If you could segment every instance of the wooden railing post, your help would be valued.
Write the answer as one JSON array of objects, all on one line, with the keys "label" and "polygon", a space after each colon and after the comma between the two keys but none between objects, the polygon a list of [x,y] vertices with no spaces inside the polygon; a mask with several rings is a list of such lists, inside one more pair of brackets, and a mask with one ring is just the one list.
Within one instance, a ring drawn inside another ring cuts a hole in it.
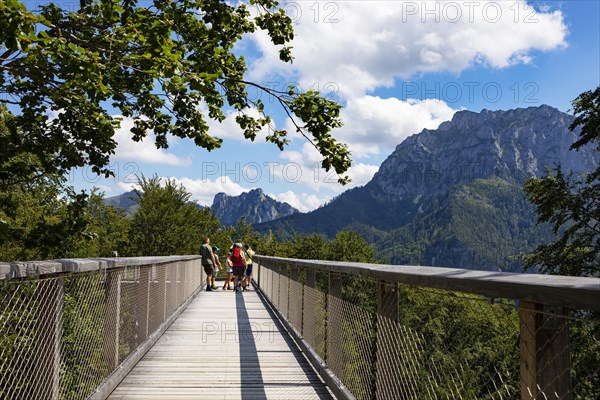
[{"label": "wooden railing post", "polygon": [[400,354],[399,350],[397,325],[398,319],[398,288],[397,284],[380,281],[377,286],[377,315],[376,358],[376,400],[387,399],[394,400],[401,399],[400,385],[403,383],[399,381],[400,372]]},{"label": "wooden railing post", "polygon": [[119,364],[119,346],[120,324],[121,298],[121,292],[122,268],[106,271],[105,292],[105,307],[106,305],[104,332],[104,354],[108,365],[109,371],[115,370]]},{"label": "wooden railing post", "polygon": [[32,397],[46,400],[58,400],[59,390],[60,356],[61,344],[63,304],[63,290],[64,282],[63,277],[41,280],[38,285],[36,296],[40,301],[37,308],[35,348],[34,383],[34,393]]},{"label": "wooden railing post", "polygon": [[520,306],[520,348],[521,400],[535,400],[548,398],[571,399],[570,360],[570,348],[568,320],[559,316],[567,314],[565,309],[558,310],[552,309],[545,312],[543,304],[521,301]]}]

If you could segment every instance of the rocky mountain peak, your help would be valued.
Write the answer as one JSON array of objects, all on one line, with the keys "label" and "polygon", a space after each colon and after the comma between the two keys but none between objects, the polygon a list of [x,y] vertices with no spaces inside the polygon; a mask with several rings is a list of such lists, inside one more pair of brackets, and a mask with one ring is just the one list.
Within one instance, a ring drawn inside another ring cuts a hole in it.
[{"label": "rocky mountain peak", "polygon": [[263,189],[257,188],[241,194],[238,196],[229,196],[224,193],[219,193],[215,195],[211,210],[219,219],[225,225],[235,225],[241,217],[245,217],[246,221],[251,224],[266,222],[299,212],[299,211],[287,203],[277,201],[264,193]]},{"label": "rocky mountain peak", "polygon": [[511,182],[523,183],[526,179],[544,174],[546,167],[552,167],[558,162],[567,169],[575,171],[590,170],[598,161],[595,152],[584,150],[578,153],[568,150],[578,136],[568,129],[574,118],[550,106],[543,106],[501,111],[484,110],[480,113],[459,110],[450,121],[442,123],[437,130],[425,130],[406,139],[396,149],[382,165],[371,184],[378,187],[384,192],[400,196],[408,194],[442,193],[453,185],[491,176],[496,176]]}]

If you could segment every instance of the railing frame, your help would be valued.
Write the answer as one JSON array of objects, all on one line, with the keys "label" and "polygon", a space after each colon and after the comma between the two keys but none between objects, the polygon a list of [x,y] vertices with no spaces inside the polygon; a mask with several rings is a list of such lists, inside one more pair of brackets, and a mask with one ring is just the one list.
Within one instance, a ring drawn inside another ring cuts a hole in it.
[{"label": "railing frame", "polygon": [[[531,393],[531,388],[547,388],[563,399],[569,399],[571,387],[569,374],[563,373],[570,370],[569,334],[566,323],[556,324],[542,314],[546,309],[558,314],[567,314],[569,309],[585,309],[600,312],[600,279],[592,278],[510,273],[418,266],[403,266],[291,259],[255,255],[253,259],[260,266],[278,273],[284,268],[292,267],[309,271],[327,271],[329,275],[329,296],[336,296],[331,290],[340,286],[331,281],[341,274],[348,274],[371,278],[377,281],[377,330],[384,333],[386,325],[395,323],[391,318],[398,313],[390,308],[390,304],[396,304],[398,297],[397,284],[401,284],[468,293],[492,298],[507,298],[517,300],[520,305],[520,350],[521,400],[538,399],[539,392]],[[320,375],[339,398],[350,399],[355,398],[331,371],[329,365],[319,357],[294,326],[283,316],[290,313],[276,309],[279,301],[272,305]],[[393,340],[382,340],[378,336],[376,352],[381,365],[377,371],[374,398],[381,399],[392,398],[390,393],[398,392],[382,383],[380,375],[393,368],[396,349],[388,344]],[[328,311],[326,324],[328,329],[335,331],[337,324]],[[329,339],[327,353],[341,350],[332,348],[336,342]],[[262,292],[263,280],[259,279],[258,284]],[[261,270],[260,275],[264,276],[267,272]]]},{"label": "railing frame", "polygon": [[[169,297],[167,288],[169,277],[175,290],[170,295],[176,302],[180,297],[177,290],[180,279],[179,262],[200,260],[200,256],[162,256],[155,257],[107,258],[85,259],[70,259],[43,261],[0,263],[0,281],[30,277],[47,278],[56,278],[38,286],[39,297],[50,299],[36,311],[46,318],[39,318],[42,323],[37,326],[36,335],[35,364],[33,370],[34,378],[45,383],[37,385],[39,399],[58,400],[59,392],[59,384],[63,297],[63,283],[66,276],[87,272],[98,271],[106,275],[106,300],[109,304],[116,303],[111,320],[105,321],[104,348],[106,358],[109,362],[109,368],[113,371],[88,399],[93,400],[105,400],[197,295],[205,284],[204,270],[198,265],[200,276],[198,285],[187,299],[168,316]],[[128,267],[151,267],[140,270],[139,280],[142,284],[145,301],[140,297],[141,311],[146,313],[146,318],[142,318],[142,326],[138,328],[143,335],[143,342],[119,365],[119,337],[121,274],[117,272]],[[149,332],[150,300],[149,286],[155,278],[152,270],[158,265],[173,264],[173,269],[165,272],[165,278],[162,286],[163,322],[153,333]]]}]

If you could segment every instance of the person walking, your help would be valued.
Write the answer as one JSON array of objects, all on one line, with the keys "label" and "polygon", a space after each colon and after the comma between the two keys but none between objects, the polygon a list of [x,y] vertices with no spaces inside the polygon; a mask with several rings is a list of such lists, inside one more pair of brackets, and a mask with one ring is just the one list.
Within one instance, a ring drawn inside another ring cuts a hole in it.
[{"label": "person walking", "polygon": [[232,249],[230,249],[230,251],[226,258],[227,276],[226,280],[223,287],[223,290],[231,290],[231,286],[230,286],[233,281],[233,273],[231,257]]},{"label": "person walking", "polygon": [[202,240],[202,244],[200,248],[201,262],[205,272],[207,275],[207,286],[206,291],[212,291],[214,286],[214,278],[213,274],[216,263],[212,248],[210,245],[210,240],[207,236]]},{"label": "person walking", "polygon": [[220,262],[218,253],[220,249],[216,246],[212,246],[212,250],[214,255],[215,263],[213,270],[213,274],[212,287],[211,285],[212,290],[217,290],[217,288],[215,285],[216,277],[218,273],[218,272],[222,267]]},{"label": "person walking", "polygon": [[248,290],[251,283],[251,279],[253,267],[253,263],[252,258],[255,253],[252,249],[250,244],[246,244],[245,247],[245,253],[244,251],[245,256],[246,266],[245,275],[243,279],[243,290],[246,291]]},{"label": "person walking", "polygon": [[246,264],[241,244],[235,243],[231,250],[231,257],[232,266],[234,281],[234,288],[235,292],[241,291],[241,288],[237,286],[240,285],[243,278]]}]

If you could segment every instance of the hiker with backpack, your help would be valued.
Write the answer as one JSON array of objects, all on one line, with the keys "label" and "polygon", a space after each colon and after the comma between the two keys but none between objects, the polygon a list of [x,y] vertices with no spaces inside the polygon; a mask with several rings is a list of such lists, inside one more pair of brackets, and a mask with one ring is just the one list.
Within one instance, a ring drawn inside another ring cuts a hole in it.
[{"label": "hiker with backpack", "polygon": [[234,243],[231,252],[230,258],[232,263],[232,267],[234,280],[234,288],[235,292],[241,291],[240,285],[244,275],[246,264],[245,255],[242,249],[242,245],[239,243]]}]

